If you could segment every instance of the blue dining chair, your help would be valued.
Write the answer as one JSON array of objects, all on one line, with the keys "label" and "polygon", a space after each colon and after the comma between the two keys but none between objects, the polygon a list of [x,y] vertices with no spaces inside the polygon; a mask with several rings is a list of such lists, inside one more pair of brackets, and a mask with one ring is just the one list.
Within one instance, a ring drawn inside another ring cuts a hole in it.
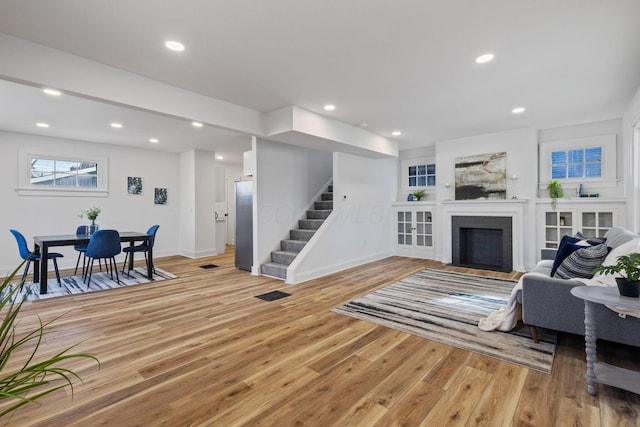
[{"label": "blue dining chair", "polygon": [[[23,283],[28,273],[29,268],[32,261],[39,261],[41,257],[40,253],[35,253],[28,249],[27,243],[25,237],[21,233],[11,228],[10,231],[14,236],[17,241],[20,257],[27,262],[22,277]],[[57,281],[60,286],[61,284],[60,276],[57,262],[57,258],[63,257],[63,254],[52,252],[48,254],[47,259],[53,260]]]},{"label": "blue dining chair", "polygon": [[[122,271],[124,274],[124,270],[127,265],[127,261],[129,256],[133,257],[135,253],[139,252],[143,252],[145,256],[145,261],[148,269],[155,272],[153,265],[148,264],[153,261],[147,256],[150,247],[153,248],[155,238],[159,225],[153,225],[148,229],[146,234],[150,236],[148,241],[142,243],[142,244],[133,246],[125,247],[122,251],[126,253]],[[130,271],[128,268],[127,272],[127,276],[130,277]]]},{"label": "blue dining chair", "polygon": [[122,251],[119,232],[115,230],[97,230],[90,238],[85,254],[88,259],[87,267],[85,273],[86,284],[90,286],[93,266],[95,259],[101,260],[105,259],[105,268],[109,273],[113,280],[113,272],[115,269],[116,281],[119,283],[118,273],[115,258]]},{"label": "blue dining chair", "polygon": [[[88,244],[79,244],[73,246],[74,250],[78,252],[78,257],[74,273],[74,275],[77,275],[77,271],[79,266],[80,259],[83,258],[83,262],[82,275],[84,276],[85,272],[85,268],[86,258],[85,254]],[[77,227],[76,231],[76,235],[86,235],[87,227],[88,226],[82,225]]]}]

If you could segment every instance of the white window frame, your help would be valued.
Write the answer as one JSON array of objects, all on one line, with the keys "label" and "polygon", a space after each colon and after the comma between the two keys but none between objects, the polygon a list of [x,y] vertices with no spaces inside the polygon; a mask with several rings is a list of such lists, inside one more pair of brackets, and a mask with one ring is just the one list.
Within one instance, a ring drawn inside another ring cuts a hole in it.
[{"label": "white window frame", "polygon": [[584,149],[598,147],[602,147],[601,173],[601,177],[564,178],[559,180],[563,187],[568,188],[578,188],[580,184],[584,184],[590,188],[615,188],[618,182],[616,164],[617,159],[616,138],[615,134],[597,136],[556,141],[542,142],[539,145],[539,174],[540,178],[539,187],[540,190],[546,190],[547,185],[551,178],[551,153],[557,151],[567,151],[577,149]]},{"label": "white window frame", "polygon": [[[419,190],[424,190],[427,192],[435,192],[437,187],[438,179],[438,168],[434,157],[427,157],[423,158],[401,160],[401,176],[402,188],[406,191],[412,192]],[[435,172],[436,185],[432,186],[424,185],[426,186],[409,186],[409,167],[416,166],[427,165],[432,164],[436,165],[436,174]]]},{"label": "white window frame", "polygon": [[[20,150],[18,156],[18,181],[17,194],[24,196],[60,196],[67,197],[71,196],[80,197],[107,197],[109,192],[108,185],[108,158],[106,157],[89,155],[85,156],[79,156],[76,154],[55,153],[29,150]],[[55,186],[48,187],[31,184],[31,161],[35,158],[93,163],[97,165],[97,187],[93,188],[81,187]]]}]

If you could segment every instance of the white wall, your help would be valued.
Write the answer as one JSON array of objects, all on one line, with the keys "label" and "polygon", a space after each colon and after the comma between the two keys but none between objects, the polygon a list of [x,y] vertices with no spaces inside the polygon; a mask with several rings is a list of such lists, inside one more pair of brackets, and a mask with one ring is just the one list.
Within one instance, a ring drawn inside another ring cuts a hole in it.
[{"label": "white wall", "polygon": [[224,252],[224,248],[220,249],[216,248],[215,230],[215,190],[216,186],[215,181],[215,169],[216,165],[215,160],[215,154],[212,152],[196,151],[195,164],[195,174],[196,178],[195,183],[195,221],[196,227],[193,231],[195,232],[195,249],[194,257],[202,257]]},{"label": "white wall", "polygon": [[534,199],[537,193],[537,136],[536,130],[532,128],[523,129],[475,136],[438,142],[436,146],[436,158],[438,186],[438,193],[437,200],[446,200],[447,190],[443,184],[451,183],[451,199],[454,195],[453,188],[455,181],[455,165],[457,157],[502,152],[506,152],[506,158],[507,176],[518,175],[515,191],[519,198]]},{"label": "white wall", "polygon": [[306,207],[318,191],[332,178],[332,157],[331,153],[309,149],[263,139],[256,139],[254,144],[256,167],[254,177],[254,239],[254,264],[253,273],[258,274],[259,265],[270,260],[270,252],[280,248],[280,240],[287,238],[289,229],[297,227],[297,221],[304,213]]},{"label": "white wall", "polygon": [[[437,201],[447,200],[450,190],[450,198],[454,200],[455,167],[456,157],[501,152],[506,152],[507,158],[507,176],[517,175],[514,191],[520,199],[527,199],[528,203],[524,210],[524,224],[536,224],[535,202],[537,195],[537,160],[538,156],[537,143],[537,131],[531,128],[475,136],[439,142],[436,145],[436,161],[438,186],[437,193]],[[526,265],[535,264],[536,256],[536,236],[535,227],[526,227],[524,240],[532,244],[525,244],[524,260]],[[436,228],[436,259],[440,260],[448,258],[442,252],[442,248],[447,247],[442,240],[442,233]],[[436,218],[442,218],[442,210],[438,209]],[[449,190],[443,186],[447,183],[451,184]]]},{"label": "white wall", "polygon": [[[517,175],[514,191],[518,198],[528,200],[525,209],[525,224],[529,224],[525,231],[525,250],[524,259],[525,265],[533,265],[537,259],[536,246],[536,201],[539,195],[538,186],[538,142],[546,142],[602,135],[615,134],[618,142],[617,157],[617,177],[623,182],[628,180],[625,164],[631,156],[624,151],[622,141],[626,141],[626,129],[632,125],[625,125],[621,119],[610,120],[549,129],[536,130],[532,128],[475,136],[438,142],[435,146],[435,152],[437,172],[437,189],[436,202],[454,198],[455,166],[456,157],[497,152],[507,152],[507,176]],[[400,151],[400,160],[432,156],[433,147],[428,146],[419,149]],[[628,122],[633,124],[640,116],[640,90],[635,102],[635,108],[630,107]],[[436,259],[444,260],[442,235],[436,226]],[[607,197],[622,197],[622,183],[616,188],[601,192]],[[438,208],[436,218],[442,218],[442,210]],[[450,189],[444,188],[446,183],[451,183]],[[399,197],[404,200],[405,193],[400,193]],[[402,192],[402,182],[398,188]],[[403,172],[399,170],[398,177]],[[634,228],[640,228],[639,223]]]},{"label": "white wall", "polygon": [[[188,257],[195,258],[213,255],[217,254],[215,234],[215,183],[216,175],[215,170],[216,166],[214,153],[195,150],[191,150],[180,154],[180,187],[181,191],[180,206],[180,254]],[[224,247],[219,251],[224,253]]]},{"label": "white wall", "polygon": [[344,153],[333,153],[334,185],[334,210],[319,232],[314,245],[307,245],[298,259],[294,260],[294,272],[287,282],[298,283],[365,263],[390,256],[392,252],[391,203],[396,199],[398,162],[396,158],[372,159]]},{"label": "white wall", "polygon": [[622,121],[622,129],[623,135],[622,140],[623,149],[622,147],[624,161],[625,193],[629,202],[628,209],[629,226],[636,231],[640,231],[640,141],[634,141],[634,132],[639,132],[633,128],[640,128],[640,87],[639,87],[624,113]]},{"label": "white wall", "polygon": [[[589,192],[596,192],[600,194],[600,197],[623,197],[624,193],[625,171],[625,160],[623,156],[622,127],[622,119],[615,119],[604,121],[594,122],[548,129],[543,129],[538,132],[539,142],[562,141],[596,136],[611,135],[616,135],[616,178],[619,180],[615,188],[610,187],[591,189],[587,186],[586,190]],[[567,196],[575,195],[576,188],[565,184],[564,189]],[[546,192],[540,192],[540,197],[547,197]]]},{"label": "white wall", "polygon": [[414,158],[430,157],[435,156],[435,152],[436,146],[434,145],[429,145],[429,146],[413,148],[400,151],[398,157],[399,160],[416,159]]},{"label": "white wall", "polygon": [[180,153],[179,160],[180,158],[179,171],[180,176],[179,183],[180,187],[179,200],[179,224],[178,222],[179,236],[178,247],[183,249],[180,254],[187,255],[183,252],[187,252],[186,248],[191,248],[189,252],[194,253],[195,244],[195,214],[195,184],[196,176],[194,172],[195,168],[195,151]]},{"label": "white wall", "polygon": [[[430,145],[428,146],[409,149],[400,151],[398,158],[400,160],[398,163],[398,188],[397,201],[406,201],[409,194],[418,189],[408,189],[408,183],[402,178],[408,174],[403,164],[403,160],[431,159],[430,162],[435,162],[436,145]],[[435,193],[435,189],[432,187],[427,187],[425,191],[425,200],[433,200],[433,194],[429,193]],[[436,188],[441,183],[440,181],[438,165],[436,165]]]},{"label": "white wall", "polygon": [[328,151],[337,151],[377,158],[381,158],[389,156],[398,157],[398,142],[370,132],[362,128],[334,120],[329,120],[324,116],[304,110],[295,106],[289,106],[269,113],[264,116],[265,130],[265,135],[272,140],[293,144],[313,149]]},{"label": "white wall", "polygon": [[[154,256],[176,255],[178,246],[179,167],[179,156],[174,153],[138,149],[106,144],[100,144],[0,131],[0,156],[3,160],[3,166],[0,170],[0,194],[3,204],[0,215],[3,230],[0,230],[0,273],[4,274],[17,266],[20,261],[15,240],[8,230],[14,228],[22,232],[28,240],[29,246],[33,246],[32,237],[38,235],[74,233],[77,226],[89,222],[78,217],[80,212],[95,205],[103,209],[96,222],[103,228],[113,228],[122,231],[145,231],[153,224],[160,224],[154,250]],[[107,197],[19,196],[15,190],[18,184],[18,148],[41,153],[71,154],[75,157],[86,155],[108,157],[109,192]],[[143,177],[143,195],[129,195],[127,192],[127,176]],[[61,269],[75,267],[77,253],[70,248],[58,248],[65,256],[60,262]],[[168,205],[153,205],[154,187],[168,188]]]}]

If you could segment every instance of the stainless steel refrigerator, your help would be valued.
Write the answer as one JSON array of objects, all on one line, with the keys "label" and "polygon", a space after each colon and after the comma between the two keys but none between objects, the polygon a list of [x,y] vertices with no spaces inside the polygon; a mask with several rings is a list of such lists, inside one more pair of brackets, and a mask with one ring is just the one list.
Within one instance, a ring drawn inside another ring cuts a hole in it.
[{"label": "stainless steel refrigerator", "polygon": [[253,218],[252,205],[253,181],[237,181],[235,184],[236,206],[235,231],[235,266],[239,269],[250,271],[253,264]]}]

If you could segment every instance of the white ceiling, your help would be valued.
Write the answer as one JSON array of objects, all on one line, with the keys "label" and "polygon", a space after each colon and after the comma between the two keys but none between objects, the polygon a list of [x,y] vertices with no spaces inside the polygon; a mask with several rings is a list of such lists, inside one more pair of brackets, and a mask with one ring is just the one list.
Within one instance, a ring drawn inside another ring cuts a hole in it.
[{"label": "white ceiling", "polygon": [[[124,145],[135,147],[175,152],[194,150],[214,151],[223,157],[223,161],[233,163],[242,163],[242,151],[251,150],[251,137],[209,126],[198,128],[193,127],[190,120],[166,116],[66,94],[56,97],[44,94],[42,89],[0,79],[0,129],[15,132],[26,133],[86,141]],[[43,129],[36,126],[39,121],[49,124],[49,128]],[[121,123],[123,127],[117,130],[109,125],[113,122]],[[160,141],[154,145],[148,141],[154,137]]]},{"label": "white ceiling", "polygon": [[[392,130],[401,129],[400,148],[409,148],[453,138],[524,127],[548,128],[620,117],[640,83],[640,1],[634,0],[430,0],[232,0],[131,1],[3,0],[0,4],[0,31],[199,93],[264,112],[293,105],[355,125],[366,121],[368,130],[390,138]],[[186,50],[179,54],[167,51],[162,44],[170,38],[186,44]],[[487,52],[495,53],[495,61],[482,65],[474,64],[474,57]],[[511,109],[520,105],[528,109],[523,115],[511,115]],[[324,112],[321,106],[330,102],[338,107],[333,113]],[[176,127],[185,124],[174,119]]]}]

